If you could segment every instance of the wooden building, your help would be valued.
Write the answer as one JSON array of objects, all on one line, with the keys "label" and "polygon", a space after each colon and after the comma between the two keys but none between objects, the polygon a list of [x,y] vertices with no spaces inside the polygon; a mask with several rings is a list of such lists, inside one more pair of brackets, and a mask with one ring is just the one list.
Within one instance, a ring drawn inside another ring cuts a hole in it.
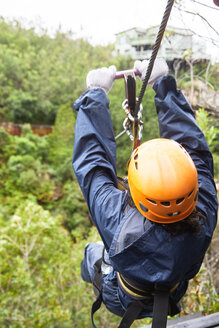
[{"label": "wooden building", "polygon": [[[186,54],[192,55],[192,58],[198,60],[205,60],[209,61],[211,58],[207,51],[204,41],[195,35],[189,30],[185,29],[168,26],[166,30],[157,56],[165,58],[168,61],[173,61],[179,59],[183,59]],[[139,59],[149,59],[151,55],[153,46],[155,42],[159,27],[160,26],[156,26],[145,29],[135,27],[121,32],[116,34],[115,51],[116,55],[127,55],[131,56],[134,60]]]}]

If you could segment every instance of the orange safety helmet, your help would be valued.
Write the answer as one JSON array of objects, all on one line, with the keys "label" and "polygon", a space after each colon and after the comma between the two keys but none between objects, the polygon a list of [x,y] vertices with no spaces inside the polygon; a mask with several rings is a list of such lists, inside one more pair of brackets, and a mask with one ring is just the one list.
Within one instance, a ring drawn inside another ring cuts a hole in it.
[{"label": "orange safety helmet", "polygon": [[198,182],[197,171],[194,163],[190,156],[187,152],[180,144],[173,140],[159,138],[151,140],[144,143],[135,149],[131,158],[128,169],[128,178],[131,195],[136,206],[143,215],[150,220],[160,223],[173,223],[182,220],[190,215],[196,206],[198,195]]}]

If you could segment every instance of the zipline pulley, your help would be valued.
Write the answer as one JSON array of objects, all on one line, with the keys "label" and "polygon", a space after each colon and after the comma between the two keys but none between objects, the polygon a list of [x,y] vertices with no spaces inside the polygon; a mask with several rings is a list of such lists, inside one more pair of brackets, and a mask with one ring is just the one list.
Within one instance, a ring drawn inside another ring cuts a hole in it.
[{"label": "zipline pulley", "polygon": [[[143,108],[141,104],[139,110],[135,115],[136,101],[136,76],[141,74],[136,70],[127,70],[129,71],[117,72],[116,78],[124,77],[125,89],[125,99],[122,104],[122,106],[126,114],[126,117],[123,123],[123,130],[120,134],[116,136],[116,140],[125,133],[128,135],[133,142],[133,150],[140,144],[141,136],[142,138],[143,121],[141,121]],[[131,126],[133,131],[131,133]]]}]

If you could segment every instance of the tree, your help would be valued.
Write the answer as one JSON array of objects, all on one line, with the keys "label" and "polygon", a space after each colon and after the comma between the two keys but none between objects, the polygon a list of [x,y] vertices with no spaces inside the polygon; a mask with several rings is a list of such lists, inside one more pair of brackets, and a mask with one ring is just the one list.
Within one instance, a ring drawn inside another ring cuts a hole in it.
[{"label": "tree", "polygon": [[87,72],[87,67],[93,67],[106,64],[110,57],[112,49],[105,47],[93,47],[87,42],[81,39],[73,40],[70,33],[62,33],[58,30],[54,39],[50,37],[45,32],[41,35],[38,35],[33,28],[27,29],[23,28],[21,23],[16,21],[7,22],[1,17],[0,24],[0,28],[2,33],[0,37],[0,83],[1,87],[0,96],[1,120],[11,121],[17,123],[36,123],[53,124],[55,120],[56,114],[61,105],[71,104],[85,88],[85,75]]},{"label": "tree", "polygon": [[71,327],[72,323],[71,314],[71,310],[74,300],[73,287],[74,277],[74,268],[72,242],[68,232],[61,227],[59,217],[53,217],[39,206],[30,202],[26,202],[19,206],[10,221],[5,222],[3,217],[0,218],[1,235],[0,238],[0,267],[1,279],[0,283],[1,293],[0,297],[1,301],[0,322],[1,327],[5,328],[9,326],[13,328],[22,327]]}]

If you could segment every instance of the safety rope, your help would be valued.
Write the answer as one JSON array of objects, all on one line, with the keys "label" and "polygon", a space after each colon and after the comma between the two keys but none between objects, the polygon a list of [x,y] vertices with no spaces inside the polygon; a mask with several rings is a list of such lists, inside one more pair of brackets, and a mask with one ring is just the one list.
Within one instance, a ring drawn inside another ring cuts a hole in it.
[{"label": "safety rope", "polygon": [[172,7],[174,3],[174,0],[168,0],[167,6],[166,6],[165,10],[159,30],[152,52],[147,69],[147,71],[142,85],[138,99],[136,103],[135,112],[135,118],[140,108],[140,105],[142,101],[148,82],[149,79],[153,68],[154,63],[163,37],[166,27],[171,11]]}]

